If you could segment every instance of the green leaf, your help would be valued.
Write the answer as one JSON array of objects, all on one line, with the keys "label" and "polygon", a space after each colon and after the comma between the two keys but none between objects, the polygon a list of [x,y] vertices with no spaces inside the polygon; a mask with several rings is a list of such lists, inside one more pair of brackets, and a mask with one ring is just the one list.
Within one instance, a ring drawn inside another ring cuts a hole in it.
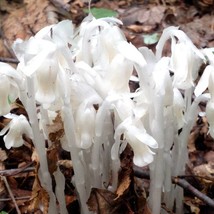
[{"label": "green leaf", "polygon": [[[103,8],[98,8],[94,7],[90,9],[90,11],[94,17],[98,19],[98,18],[111,17],[116,17],[118,15],[117,12],[109,9]],[[88,9],[84,9],[84,12],[89,13],[89,10]]]},{"label": "green leaf", "polygon": [[1,211],[0,214],[9,214],[7,212],[3,211]]},{"label": "green leaf", "polygon": [[144,43],[147,45],[151,45],[157,43],[159,39],[159,35],[156,33],[148,35],[146,35],[142,36],[144,37]]}]

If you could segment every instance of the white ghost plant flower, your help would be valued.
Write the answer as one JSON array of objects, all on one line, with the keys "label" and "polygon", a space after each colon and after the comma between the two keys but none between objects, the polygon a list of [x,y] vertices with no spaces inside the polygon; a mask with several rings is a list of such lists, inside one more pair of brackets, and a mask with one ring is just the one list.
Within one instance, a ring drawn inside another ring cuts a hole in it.
[{"label": "white ghost plant flower", "polygon": [[50,59],[44,60],[43,64],[37,69],[36,74],[37,89],[35,97],[38,102],[44,104],[48,103],[52,103],[55,101],[56,97],[56,84],[58,68],[58,65],[55,59]]},{"label": "white ghost plant flower", "polygon": [[24,134],[28,137],[32,139],[33,137],[33,133],[30,125],[25,116],[21,115],[17,116],[17,115],[9,115],[9,119],[12,116],[12,119],[6,127],[4,127],[0,133],[0,135],[4,135],[8,130],[8,133],[3,137],[5,144],[6,148],[9,149],[12,147],[19,147],[23,145],[24,144],[23,135]]},{"label": "white ghost plant flower", "polygon": [[18,42],[14,45],[14,49],[16,52],[23,48],[26,48],[26,50],[23,54],[19,53],[19,58],[20,62],[17,68],[17,70],[23,73],[27,78],[29,77],[34,79],[35,89],[36,92],[35,97],[37,102],[42,104],[47,109],[48,105],[56,101],[58,95],[57,90],[58,84],[56,84],[59,70],[59,64],[56,53],[57,47],[55,44],[50,41],[34,37],[32,37],[29,41],[23,42]]},{"label": "white ghost plant flower", "polygon": [[[201,63],[201,59],[194,54],[196,53],[194,53],[189,45],[183,42],[175,44],[174,45],[171,60],[171,69],[174,74],[173,83],[174,87],[176,87],[184,90],[194,86],[194,82],[198,75],[198,70]],[[198,65],[198,66],[195,65],[199,64]]]},{"label": "white ghost plant flower", "polygon": [[134,164],[140,167],[147,165],[153,161],[153,156],[155,153],[151,151],[150,147],[154,149],[158,148],[158,144],[154,138],[148,134],[143,126],[143,124],[139,121],[138,120],[137,125],[130,116],[129,118],[125,119],[121,124],[119,124],[115,130],[115,140],[120,139],[121,135],[124,134],[124,139],[129,143],[132,148],[134,152],[134,158],[133,160]]},{"label": "white ghost plant flower", "polygon": [[184,32],[180,30],[176,27],[169,27],[164,30],[162,35],[156,47],[156,55],[157,59],[160,59],[162,54],[163,48],[166,41],[171,38],[172,43],[171,46],[171,51],[172,53],[170,67],[171,70],[174,74],[173,83],[174,87],[185,90],[194,86],[194,82],[198,75],[198,71],[200,66],[205,59],[203,53],[199,50],[197,48],[191,41]]},{"label": "white ghost plant flower", "polygon": [[197,86],[196,87],[194,92],[197,97],[200,96],[208,87],[211,98],[208,102],[206,106],[206,115],[209,125],[209,131],[210,135],[214,138],[214,119],[213,121],[214,115],[214,65],[208,65],[205,69],[200,80],[199,81]]},{"label": "white ghost plant flower", "polygon": [[10,91],[10,81],[8,77],[4,75],[0,75],[0,113],[1,115],[5,115],[5,114],[9,113],[10,109],[9,97]]},{"label": "white ghost plant flower", "polygon": [[18,99],[18,85],[22,84],[21,83],[21,76],[17,73],[15,69],[9,65],[5,63],[0,62],[0,115],[4,115],[10,112],[10,102],[16,101],[15,100],[17,97]]}]

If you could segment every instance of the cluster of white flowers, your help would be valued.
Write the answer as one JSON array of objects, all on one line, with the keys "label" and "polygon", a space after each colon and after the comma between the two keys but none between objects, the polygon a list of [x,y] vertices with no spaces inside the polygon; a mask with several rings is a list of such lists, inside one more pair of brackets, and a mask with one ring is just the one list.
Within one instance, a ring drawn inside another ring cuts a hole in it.
[{"label": "cluster of white flowers", "polygon": [[[82,211],[85,214],[89,213],[86,204],[92,187],[106,188],[105,184],[110,184],[109,189],[113,191],[117,188],[117,180],[120,167],[120,156],[128,142],[134,151],[134,164],[141,167],[150,164],[151,181],[150,204],[153,214],[160,213],[161,195],[164,190],[164,199],[169,207],[173,206],[176,194],[171,183],[171,175],[176,175],[182,172],[185,165],[186,146],[188,137],[196,116],[198,103],[202,100],[208,100],[210,95],[201,95],[208,85],[211,95],[211,99],[208,104],[206,113],[211,119],[214,112],[212,91],[213,79],[213,54],[208,50],[203,52],[197,49],[183,32],[175,27],[166,28],[157,46],[156,56],[146,46],[138,49],[128,42],[118,26],[123,24],[117,19],[113,18],[96,19],[90,14],[82,23],[79,28],[75,29],[71,21],[66,20],[54,25],[46,27],[27,41],[17,40],[14,44],[13,49],[20,62],[16,70],[4,63],[0,63],[0,114],[12,118],[10,123],[1,131],[0,135],[4,135],[9,128],[9,132],[4,137],[6,148],[17,147],[23,145],[22,135],[25,134],[33,140],[36,149],[40,158],[40,181],[50,196],[49,213],[56,213],[56,200],[52,190],[51,180],[48,170],[45,148],[45,140],[49,140],[47,126],[51,124],[56,115],[60,114],[64,125],[65,136],[61,138],[62,147],[71,153],[72,161],[75,175],[72,181],[77,190]],[[10,110],[10,105],[17,97],[21,100],[28,114],[29,121],[22,115],[18,116],[9,114]],[[192,104],[192,95],[199,68],[205,59],[205,55],[209,58],[210,64],[206,69],[202,78],[195,90],[196,100]],[[171,56],[163,58],[162,53],[165,42],[171,38]],[[132,94],[129,85],[130,80],[138,81],[140,87]],[[63,200],[57,196],[63,196],[63,185],[59,184],[56,195],[58,202]],[[62,176],[59,169],[54,175],[57,183]],[[65,203],[60,203],[61,214],[66,212]],[[210,119],[210,134],[214,136],[213,123]],[[137,78],[132,76],[134,70],[139,74]],[[176,205],[180,211],[179,200]],[[177,131],[183,129],[179,136]]]}]

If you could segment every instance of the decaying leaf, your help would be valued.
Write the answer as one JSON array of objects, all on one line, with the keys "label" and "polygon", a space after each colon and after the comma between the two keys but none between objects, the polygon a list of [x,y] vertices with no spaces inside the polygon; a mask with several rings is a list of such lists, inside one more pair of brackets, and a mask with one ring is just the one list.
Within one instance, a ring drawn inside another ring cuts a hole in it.
[{"label": "decaying leaf", "polygon": [[128,29],[136,33],[142,33],[143,31],[143,29],[141,25],[133,24],[128,26],[127,25],[127,29]]},{"label": "decaying leaf", "polygon": [[200,214],[200,209],[198,205],[200,204],[200,203],[197,198],[194,199],[186,197],[184,201],[184,203],[188,206],[189,206],[191,213],[196,214]]},{"label": "decaying leaf", "polygon": [[211,181],[211,184],[214,180],[214,162],[209,162],[208,164],[204,164],[194,167],[193,171],[195,175],[200,176],[201,178],[205,178],[203,179],[205,183],[210,183]]},{"label": "decaying leaf", "polygon": [[98,214],[132,214],[133,212],[131,208],[130,207],[130,200],[129,196],[132,195],[132,200],[134,200],[135,196],[133,188],[133,185],[131,185],[133,181],[133,152],[129,144],[128,143],[125,149],[122,153],[120,157],[121,163],[121,169],[119,174],[118,183],[118,187],[115,193],[105,189],[101,189],[93,188],[87,203],[90,211],[96,212]]},{"label": "decaying leaf", "polygon": [[87,202],[87,204],[89,208],[89,210],[94,212],[97,214],[134,214],[128,205],[125,200],[117,199],[117,195],[116,194],[104,189],[101,189],[93,188],[91,192],[90,196]]},{"label": "decaying leaf", "polygon": [[160,24],[162,20],[164,17],[164,13],[166,9],[166,7],[160,5],[158,6],[149,8],[145,7],[133,7],[128,9],[124,14],[122,18],[122,20],[125,26],[126,26],[138,23],[142,24],[151,25],[155,25]]},{"label": "decaying leaf", "polygon": [[5,150],[2,150],[0,147],[0,162],[2,162],[6,160],[8,158]]},{"label": "decaying leaf", "polygon": [[118,187],[116,191],[117,198],[118,198],[124,194],[129,188],[131,183],[130,174],[126,173],[123,175],[123,178],[120,182]]},{"label": "decaying leaf", "polygon": [[48,194],[42,186],[41,185],[38,176],[36,176],[35,179],[33,186],[32,193],[31,197],[28,203],[29,204],[27,210],[29,212],[34,213],[42,207],[43,211],[43,214],[48,214],[49,200],[49,196]]},{"label": "decaying leaf", "polygon": [[60,147],[56,146],[53,146],[55,147],[52,147],[47,150],[47,154],[48,168],[51,175],[57,170],[57,163],[59,158],[58,157],[58,148]]},{"label": "decaying leaf", "polygon": [[61,116],[59,115],[61,114],[58,114],[55,119],[54,119],[52,124],[47,126],[49,134],[49,138],[52,142],[56,142],[60,140],[64,135],[64,128]]}]

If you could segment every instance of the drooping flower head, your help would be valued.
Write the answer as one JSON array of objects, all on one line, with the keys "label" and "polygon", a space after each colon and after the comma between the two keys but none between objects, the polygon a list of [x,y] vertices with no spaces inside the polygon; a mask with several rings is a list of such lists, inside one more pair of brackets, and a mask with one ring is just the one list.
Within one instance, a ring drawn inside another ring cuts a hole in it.
[{"label": "drooping flower head", "polygon": [[10,103],[15,101],[15,100],[18,96],[18,87],[21,83],[21,74],[20,76],[13,67],[5,63],[1,62],[0,63],[0,115],[4,115],[10,112]]},{"label": "drooping flower head", "polygon": [[24,134],[28,137],[32,139],[33,137],[33,133],[30,125],[25,116],[21,115],[20,116],[14,115],[11,114],[6,117],[12,118],[12,119],[6,127],[4,127],[0,133],[0,135],[4,135],[8,130],[8,133],[4,136],[4,140],[6,148],[9,149],[12,147],[19,147],[23,145],[24,144],[23,135]]}]

